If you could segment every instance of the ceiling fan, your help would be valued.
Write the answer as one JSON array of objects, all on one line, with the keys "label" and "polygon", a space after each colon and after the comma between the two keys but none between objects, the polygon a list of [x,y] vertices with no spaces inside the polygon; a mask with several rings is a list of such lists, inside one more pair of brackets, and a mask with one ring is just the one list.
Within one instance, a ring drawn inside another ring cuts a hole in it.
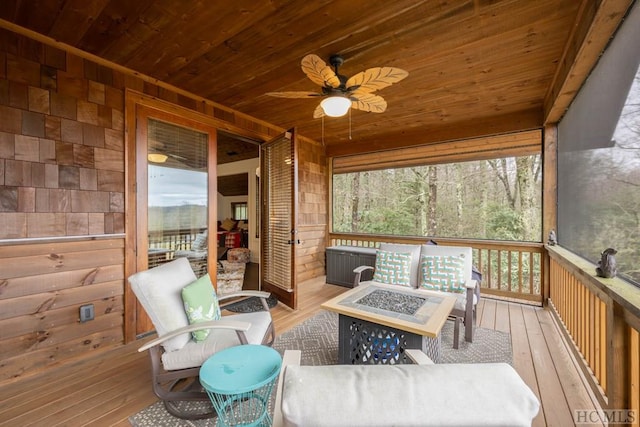
[{"label": "ceiling fan", "polygon": [[345,115],[352,108],[363,111],[381,113],[386,110],[387,104],[382,97],[372,93],[378,90],[400,81],[409,75],[407,71],[393,67],[374,67],[358,73],[349,78],[338,73],[338,69],[345,62],[341,55],[332,55],[329,61],[333,69],[324,62],[321,58],[314,54],[308,54],[301,60],[301,68],[310,80],[322,87],[321,92],[292,91],[278,92],[270,92],[265,95],[287,98],[304,98],[325,97],[314,111],[313,118],[319,118],[324,116],[339,117]]}]

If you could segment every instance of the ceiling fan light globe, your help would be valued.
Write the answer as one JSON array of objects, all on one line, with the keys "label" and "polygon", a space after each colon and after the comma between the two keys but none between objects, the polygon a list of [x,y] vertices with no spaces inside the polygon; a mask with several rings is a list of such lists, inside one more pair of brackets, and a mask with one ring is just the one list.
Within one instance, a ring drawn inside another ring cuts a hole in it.
[{"label": "ceiling fan light globe", "polygon": [[167,161],[168,157],[167,155],[159,153],[149,153],[148,156],[148,161],[154,163],[164,163]]},{"label": "ceiling fan light globe", "polygon": [[340,117],[345,115],[349,110],[351,106],[351,100],[345,97],[341,96],[332,96],[323,100],[320,104],[325,114],[330,117]]}]

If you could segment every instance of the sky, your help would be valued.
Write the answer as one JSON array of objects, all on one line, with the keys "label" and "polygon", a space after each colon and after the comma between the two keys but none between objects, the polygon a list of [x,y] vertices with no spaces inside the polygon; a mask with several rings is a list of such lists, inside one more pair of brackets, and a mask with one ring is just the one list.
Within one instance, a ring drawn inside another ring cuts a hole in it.
[{"label": "sky", "polygon": [[153,165],[149,164],[148,170],[149,178],[149,206],[178,206],[188,204],[207,205],[207,176],[206,172],[190,171]]}]

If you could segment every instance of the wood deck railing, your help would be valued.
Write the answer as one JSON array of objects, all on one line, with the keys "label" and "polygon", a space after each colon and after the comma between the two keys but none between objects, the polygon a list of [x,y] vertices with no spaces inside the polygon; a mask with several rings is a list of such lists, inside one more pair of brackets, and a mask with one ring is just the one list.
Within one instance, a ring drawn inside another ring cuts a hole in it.
[{"label": "wood deck railing", "polygon": [[[152,268],[167,262],[173,260],[175,251],[182,250],[189,250],[199,231],[194,231],[190,229],[174,229],[172,230],[149,231],[149,238],[148,263],[148,268]],[[206,259],[192,263],[192,267],[199,272],[206,264],[207,260]]]},{"label": "wood deck railing", "polygon": [[635,411],[629,419],[631,425],[640,426],[640,334],[640,293],[636,287],[618,278],[604,279],[596,277],[594,265],[562,248],[555,246],[548,248],[550,259],[550,297],[549,304],[554,314],[563,327],[566,338],[573,344],[572,349],[594,393],[604,408]]},{"label": "wood deck railing", "polygon": [[[470,246],[473,250],[474,264],[482,274],[481,291],[484,295],[493,295],[514,300],[533,302],[542,304],[544,292],[544,269],[543,254],[544,248],[541,243],[513,242],[463,239],[437,238],[437,244],[457,246]],[[424,244],[427,239],[415,237],[378,236],[370,235],[330,233],[329,238],[329,246],[339,245],[376,248],[382,243]]]},{"label": "wood deck railing", "polygon": [[149,231],[149,247],[156,249],[166,249],[174,251],[177,250],[189,250],[193,241],[196,237],[199,231],[194,231],[191,229],[174,229],[176,230],[171,230]]}]

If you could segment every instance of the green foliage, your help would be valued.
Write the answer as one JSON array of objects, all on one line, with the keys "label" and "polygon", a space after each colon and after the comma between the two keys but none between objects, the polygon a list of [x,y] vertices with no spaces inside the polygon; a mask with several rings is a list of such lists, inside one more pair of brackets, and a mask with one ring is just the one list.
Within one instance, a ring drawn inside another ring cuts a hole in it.
[{"label": "green foliage", "polygon": [[518,212],[512,209],[507,205],[492,204],[487,208],[488,220],[487,228],[492,238],[500,240],[519,240],[519,237],[523,235],[523,228],[521,216]]},{"label": "green foliage", "polygon": [[[539,163],[541,156],[529,156],[519,162],[512,158],[501,161],[502,168],[492,168],[489,161],[477,161],[360,172],[360,177],[354,177],[354,173],[333,175],[333,231],[392,235],[470,238],[521,241],[526,240],[541,240],[541,181],[539,176],[532,177],[530,167]],[[528,173],[526,191],[518,190],[518,176]],[[521,193],[525,193],[527,198],[523,201],[519,199]],[[353,182],[360,184],[355,189]]]}]

